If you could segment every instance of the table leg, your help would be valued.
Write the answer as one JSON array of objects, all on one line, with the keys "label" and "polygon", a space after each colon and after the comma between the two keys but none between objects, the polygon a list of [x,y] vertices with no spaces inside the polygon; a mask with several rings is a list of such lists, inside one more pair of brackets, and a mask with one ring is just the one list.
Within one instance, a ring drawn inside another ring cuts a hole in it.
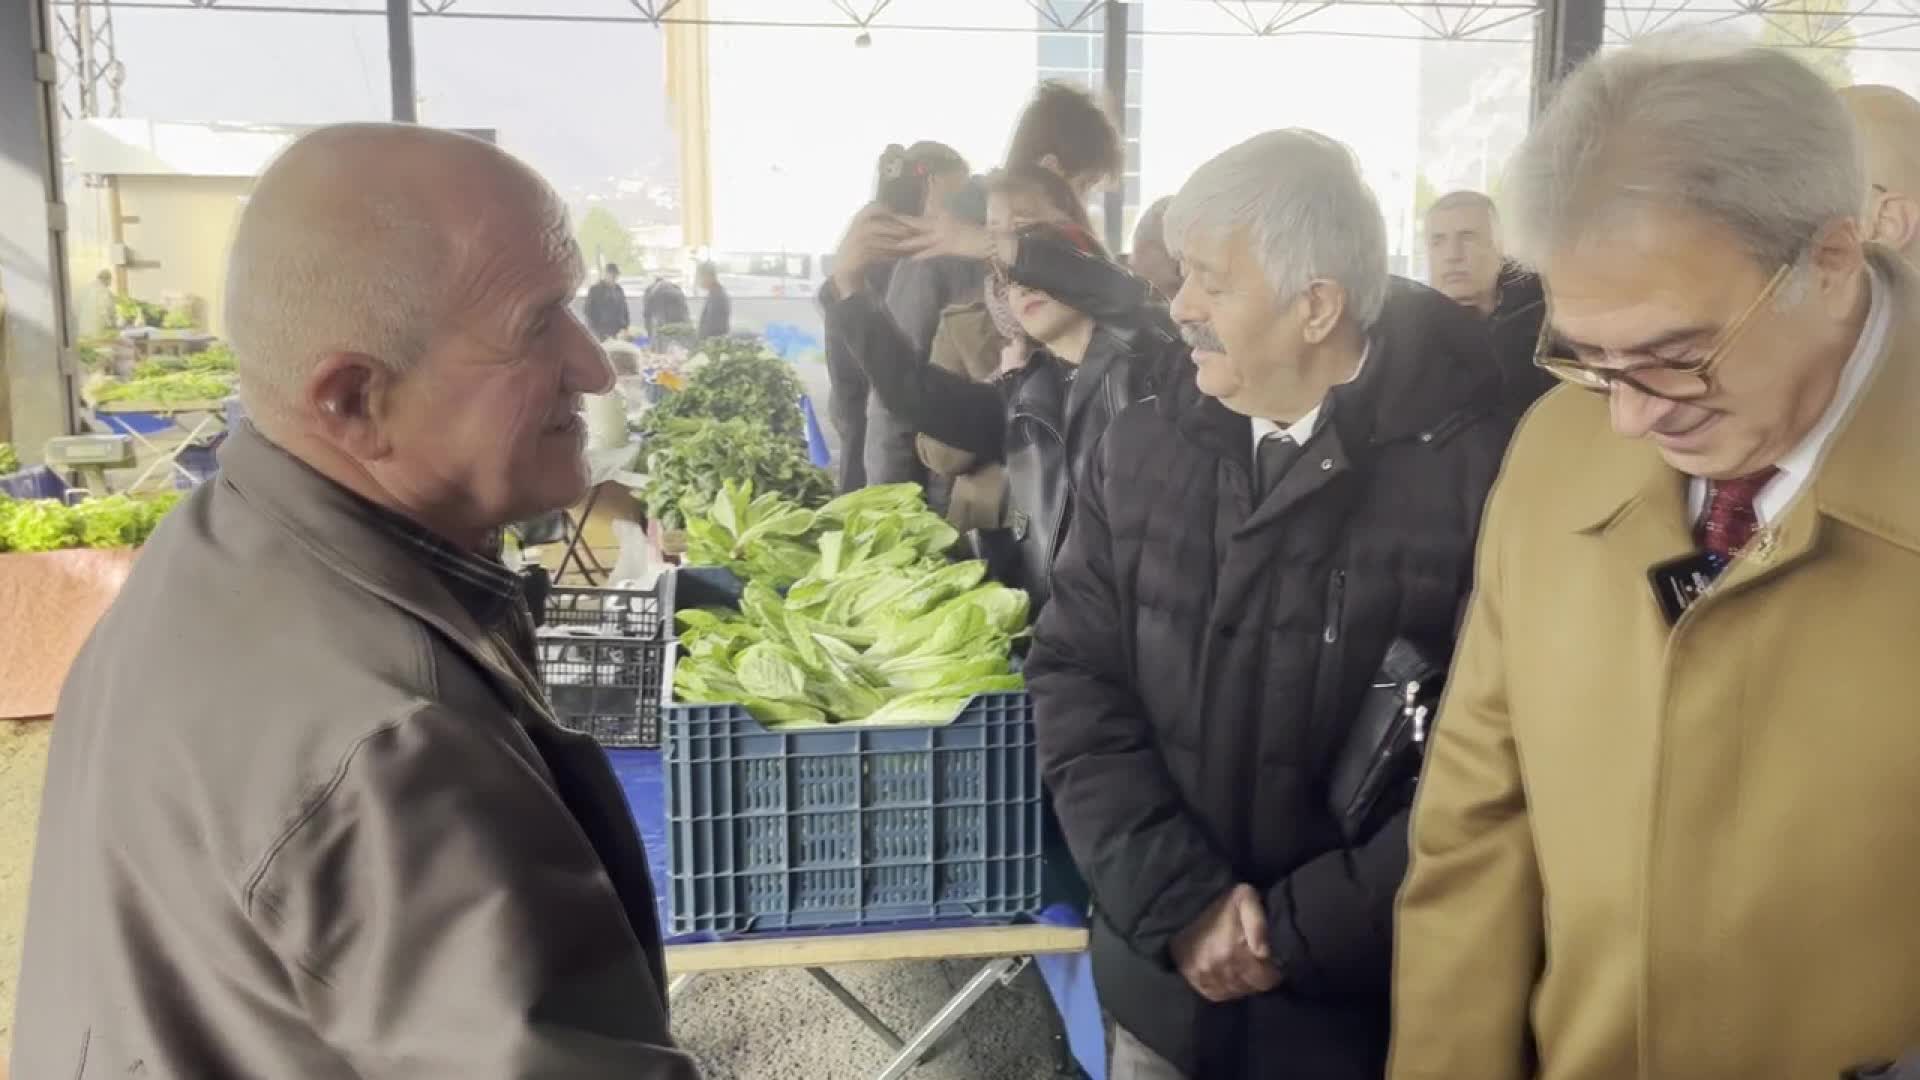
[{"label": "table leg", "polygon": [[[569,561],[574,565],[587,585],[596,585],[595,570],[604,575],[606,570],[592,554],[591,550],[585,543],[584,534],[587,523],[600,495],[600,485],[595,485],[591,490],[576,523],[569,514],[569,524],[572,534],[558,566],[556,582],[566,574]],[[589,559],[595,569],[589,569]]]},{"label": "table leg", "polygon": [[807,968],[808,973],[846,1008],[871,1029],[891,1050],[900,1051],[904,1044],[897,1034],[874,1014],[833,976],[822,968]]},{"label": "table leg", "polygon": [[989,961],[926,1023],[900,1051],[876,1080],[897,1080],[918,1064],[959,1020],[996,984],[1008,985],[1029,963],[1027,957],[1003,957]]}]

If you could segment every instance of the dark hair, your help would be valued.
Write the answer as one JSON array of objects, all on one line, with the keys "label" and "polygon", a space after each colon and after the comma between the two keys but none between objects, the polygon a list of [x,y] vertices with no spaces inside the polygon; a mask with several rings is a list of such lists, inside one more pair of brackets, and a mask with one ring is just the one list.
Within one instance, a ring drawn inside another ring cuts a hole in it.
[{"label": "dark hair", "polygon": [[696,271],[697,275],[710,277],[717,281],[718,279],[718,272],[716,264],[711,261],[704,261],[698,264]]},{"label": "dark hair", "polygon": [[617,264],[609,263],[603,269],[603,273],[611,273],[617,276],[621,273],[620,268]]},{"label": "dark hair", "polygon": [[1120,176],[1124,167],[1123,140],[1108,114],[1090,93],[1067,82],[1043,81],[1022,114],[1014,133],[1007,160],[1008,167],[1037,166],[1050,155],[1058,162],[1061,174],[1071,179],[1091,175],[1104,180]]},{"label": "dark hair", "polygon": [[1076,238],[1091,245],[1091,249],[1106,258],[1107,254],[1095,235],[1085,206],[1064,178],[1052,171],[1034,164],[1029,164],[995,171],[986,178],[988,193],[1010,196],[1037,195],[1064,215],[1074,228],[1086,235]]},{"label": "dark hair", "polygon": [[958,152],[945,144],[934,141],[922,140],[907,148],[906,157],[909,164],[922,166],[929,176],[956,172],[965,173],[970,172],[968,163]]}]

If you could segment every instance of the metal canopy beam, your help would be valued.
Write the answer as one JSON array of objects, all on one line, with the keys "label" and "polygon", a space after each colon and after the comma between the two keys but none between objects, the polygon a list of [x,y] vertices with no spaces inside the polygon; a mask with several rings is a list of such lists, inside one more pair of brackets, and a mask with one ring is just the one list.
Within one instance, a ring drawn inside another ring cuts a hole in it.
[{"label": "metal canopy beam", "polygon": [[1536,23],[1532,88],[1532,115],[1537,118],[1543,112],[1559,82],[1581,62],[1597,53],[1601,46],[1605,28],[1606,0],[1542,0]]},{"label": "metal canopy beam", "polygon": [[415,77],[415,63],[412,28],[413,9],[407,0],[387,0],[387,17],[389,64],[392,101],[392,120],[401,123],[413,123],[417,121]]},{"label": "metal canopy beam", "polygon": [[[1128,35],[1130,10],[1127,4],[1115,2],[1106,6],[1103,38],[1105,89],[1109,110],[1120,130],[1122,151],[1121,175],[1115,177],[1105,194],[1103,216],[1105,241],[1110,251],[1118,253],[1125,248],[1125,184],[1126,138],[1125,123],[1128,75]],[[1089,4],[1087,12],[1096,5]]]}]

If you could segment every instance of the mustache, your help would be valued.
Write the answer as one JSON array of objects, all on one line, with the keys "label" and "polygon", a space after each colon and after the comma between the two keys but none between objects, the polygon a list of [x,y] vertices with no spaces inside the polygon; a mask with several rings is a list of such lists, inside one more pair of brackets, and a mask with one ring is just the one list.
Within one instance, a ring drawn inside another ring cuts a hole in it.
[{"label": "mustache", "polygon": [[1191,349],[1202,351],[1224,353],[1226,348],[1209,324],[1198,323],[1184,323],[1180,325],[1181,337]]}]

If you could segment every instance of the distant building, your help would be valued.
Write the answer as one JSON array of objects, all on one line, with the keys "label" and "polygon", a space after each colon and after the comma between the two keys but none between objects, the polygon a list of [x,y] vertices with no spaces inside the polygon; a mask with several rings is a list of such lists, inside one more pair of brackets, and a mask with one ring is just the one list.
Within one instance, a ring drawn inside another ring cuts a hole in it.
[{"label": "distant building", "polygon": [[[175,295],[192,296],[203,302],[210,331],[222,334],[226,250],[252,182],[281,149],[312,126],[229,123],[189,123],[129,118],[93,118],[74,121],[65,133],[64,146],[72,169],[83,176],[94,199],[76,191],[76,251],[102,251],[109,266],[123,274],[127,294],[156,302]],[[101,266],[82,263],[71,268],[75,281],[89,281]],[[462,129],[468,134],[494,142],[491,130]]]}]

